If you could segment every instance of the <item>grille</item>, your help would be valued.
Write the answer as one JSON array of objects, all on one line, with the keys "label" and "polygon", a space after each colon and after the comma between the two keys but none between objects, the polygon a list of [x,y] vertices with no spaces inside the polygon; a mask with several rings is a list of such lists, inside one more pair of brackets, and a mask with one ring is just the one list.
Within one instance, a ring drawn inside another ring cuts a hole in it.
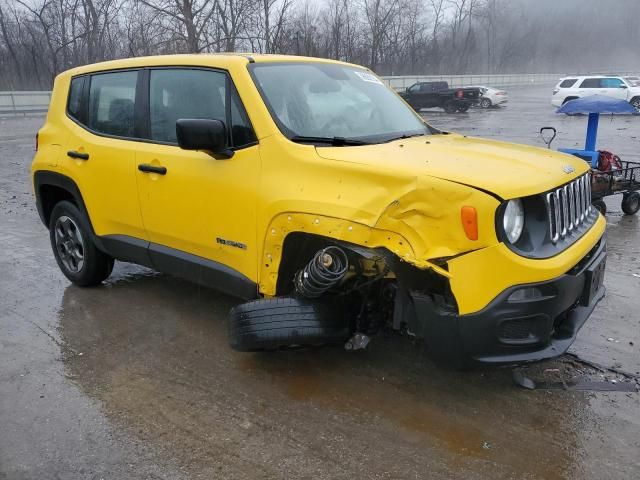
[{"label": "grille", "polygon": [[569,235],[587,220],[592,209],[591,202],[591,175],[588,173],[571,182],[546,194],[545,198],[549,220],[549,232],[552,243],[556,243]]}]

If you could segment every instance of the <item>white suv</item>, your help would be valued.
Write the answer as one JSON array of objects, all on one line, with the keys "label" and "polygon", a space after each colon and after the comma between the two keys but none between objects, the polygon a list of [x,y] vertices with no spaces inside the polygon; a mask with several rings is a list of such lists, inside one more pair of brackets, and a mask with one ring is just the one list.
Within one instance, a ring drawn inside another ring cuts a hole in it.
[{"label": "white suv", "polygon": [[627,81],[623,77],[613,76],[573,76],[561,79],[554,89],[551,102],[555,106],[560,106],[570,100],[591,95],[598,94],[629,101],[634,107],[640,111],[640,88]]}]

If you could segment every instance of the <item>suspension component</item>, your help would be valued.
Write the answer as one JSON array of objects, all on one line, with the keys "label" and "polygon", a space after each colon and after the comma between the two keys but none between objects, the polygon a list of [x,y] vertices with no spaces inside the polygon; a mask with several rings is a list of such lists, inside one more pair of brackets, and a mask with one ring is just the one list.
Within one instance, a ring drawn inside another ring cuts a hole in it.
[{"label": "suspension component", "polygon": [[341,281],[347,272],[349,267],[348,259],[346,253],[338,247],[334,246],[330,246],[318,251],[310,262],[301,270],[297,272],[294,278],[295,289],[298,294],[308,298],[315,298],[320,296]]}]

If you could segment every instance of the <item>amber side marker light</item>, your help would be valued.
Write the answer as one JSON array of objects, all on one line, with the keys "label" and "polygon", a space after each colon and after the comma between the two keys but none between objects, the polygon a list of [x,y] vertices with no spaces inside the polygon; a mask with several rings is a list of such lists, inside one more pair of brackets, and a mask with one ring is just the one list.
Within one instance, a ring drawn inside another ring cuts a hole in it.
[{"label": "amber side marker light", "polygon": [[478,240],[478,235],[477,212],[475,207],[469,206],[463,206],[461,210],[461,219],[464,230],[466,235],[468,239],[473,240]]}]

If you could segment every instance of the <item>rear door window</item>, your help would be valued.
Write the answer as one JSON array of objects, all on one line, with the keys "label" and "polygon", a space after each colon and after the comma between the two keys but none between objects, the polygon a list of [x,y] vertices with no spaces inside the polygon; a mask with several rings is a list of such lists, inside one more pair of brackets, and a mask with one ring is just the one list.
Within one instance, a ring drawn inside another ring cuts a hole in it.
[{"label": "rear door window", "polygon": [[580,86],[580,88],[602,88],[601,85],[602,78],[588,78],[583,80]]},{"label": "rear door window", "polygon": [[560,88],[569,88],[573,86],[576,82],[578,80],[574,78],[575,79],[566,79],[562,81],[559,85]]},{"label": "rear door window", "polygon": [[138,71],[127,71],[125,72],[115,72],[91,75],[91,80],[89,98],[89,104],[88,127],[96,132],[121,137],[134,137],[134,112]]}]

